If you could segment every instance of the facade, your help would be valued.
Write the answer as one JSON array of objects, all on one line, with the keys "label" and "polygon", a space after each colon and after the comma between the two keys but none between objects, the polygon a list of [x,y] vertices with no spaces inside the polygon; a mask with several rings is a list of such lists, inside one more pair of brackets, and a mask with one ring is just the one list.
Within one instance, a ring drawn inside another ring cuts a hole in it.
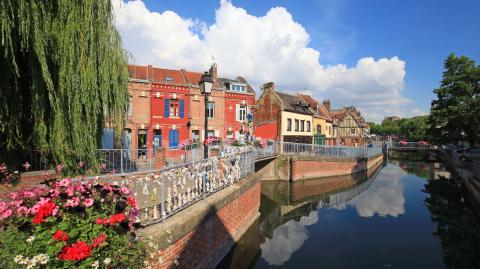
[{"label": "facade", "polygon": [[334,118],[338,121],[338,137],[340,145],[349,146],[363,146],[366,144],[365,127],[366,123],[360,113],[356,109],[355,107],[347,107],[341,109],[332,111],[331,113]]},{"label": "facade", "polygon": [[[262,94],[257,102],[254,114],[256,120],[260,122],[277,121],[277,140],[282,142],[313,143],[313,111],[308,103],[304,101],[297,95],[293,95],[275,91],[274,82],[264,84]],[[257,122],[257,127],[260,126]]]},{"label": "facade", "polygon": [[252,106],[255,105],[255,95],[254,91],[248,83],[241,77],[237,77],[236,79],[218,78],[219,83],[224,87],[225,95],[225,117],[223,138],[228,139],[233,139],[238,140],[241,134],[248,132],[249,134],[253,134],[253,114],[251,110]]}]

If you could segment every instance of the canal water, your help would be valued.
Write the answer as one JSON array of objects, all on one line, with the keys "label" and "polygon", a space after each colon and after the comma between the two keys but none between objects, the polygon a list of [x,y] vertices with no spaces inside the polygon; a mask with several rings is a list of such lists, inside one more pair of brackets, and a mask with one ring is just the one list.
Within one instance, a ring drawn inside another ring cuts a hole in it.
[{"label": "canal water", "polygon": [[237,245],[223,260],[218,268],[469,268],[480,268],[480,223],[463,187],[450,177],[449,173],[439,163],[388,161],[371,174],[305,181],[296,183],[278,182],[262,183],[261,217],[247,232]]}]

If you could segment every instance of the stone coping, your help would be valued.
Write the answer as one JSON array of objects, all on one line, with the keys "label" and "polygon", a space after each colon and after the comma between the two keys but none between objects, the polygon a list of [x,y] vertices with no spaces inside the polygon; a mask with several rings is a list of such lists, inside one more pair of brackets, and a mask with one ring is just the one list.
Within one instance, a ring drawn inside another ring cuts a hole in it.
[{"label": "stone coping", "polygon": [[376,159],[381,156],[383,156],[383,153],[379,153],[371,156],[367,158],[368,157],[345,157],[325,156],[292,156],[292,160],[300,160],[304,161],[304,160],[332,162],[357,162],[357,160],[366,160],[370,161],[371,160]]},{"label": "stone coping", "polygon": [[211,216],[213,216],[221,209],[233,201],[257,183],[260,182],[260,173],[254,173],[238,181],[232,185],[225,188],[201,200],[159,223],[147,226],[139,230],[138,235],[140,240],[144,241],[151,236],[151,241],[155,242],[160,249],[166,248],[172,244],[190,231],[194,229],[201,224]]}]

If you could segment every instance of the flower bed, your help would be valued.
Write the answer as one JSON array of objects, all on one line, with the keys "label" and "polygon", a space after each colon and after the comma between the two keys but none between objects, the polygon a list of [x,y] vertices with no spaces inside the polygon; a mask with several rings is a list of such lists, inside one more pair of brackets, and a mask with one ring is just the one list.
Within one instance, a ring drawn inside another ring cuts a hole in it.
[{"label": "flower bed", "polygon": [[106,183],[85,182],[79,183],[73,183],[67,178],[47,186],[11,193],[9,198],[5,200],[0,200],[0,268],[140,268],[146,254],[143,245],[135,241],[135,232],[139,212],[135,199],[128,188]]}]

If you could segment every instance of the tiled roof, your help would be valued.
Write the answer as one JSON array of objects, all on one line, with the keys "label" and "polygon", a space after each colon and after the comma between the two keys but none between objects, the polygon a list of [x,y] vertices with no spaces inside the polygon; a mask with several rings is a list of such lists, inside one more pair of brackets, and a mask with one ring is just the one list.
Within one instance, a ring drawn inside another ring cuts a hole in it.
[{"label": "tiled roof", "polygon": [[[203,74],[204,73],[188,71],[183,69],[180,71],[182,72],[187,84],[191,84],[197,86],[198,86],[200,80]],[[213,87],[217,89],[221,89],[223,88],[218,81],[219,80],[214,80],[214,85]]]},{"label": "tiled roof", "polygon": [[149,79],[148,68],[147,66],[129,65],[128,67],[129,71],[129,75],[131,79],[146,80],[148,80]]},{"label": "tiled roof", "polygon": [[288,94],[281,92],[276,91],[275,93],[276,93],[283,102],[284,106],[284,109],[288,110],[302,113],[307,114],[313,114],[309,107],[308,103],[304,102],[302,99],[297,96]]},{"label": "tiled roof", "polygon": [[185,84],[185,80],[184,80],[180,70],[174,70],[158,68],[153,68],[153,82],[169,83],[184,84]]}]

